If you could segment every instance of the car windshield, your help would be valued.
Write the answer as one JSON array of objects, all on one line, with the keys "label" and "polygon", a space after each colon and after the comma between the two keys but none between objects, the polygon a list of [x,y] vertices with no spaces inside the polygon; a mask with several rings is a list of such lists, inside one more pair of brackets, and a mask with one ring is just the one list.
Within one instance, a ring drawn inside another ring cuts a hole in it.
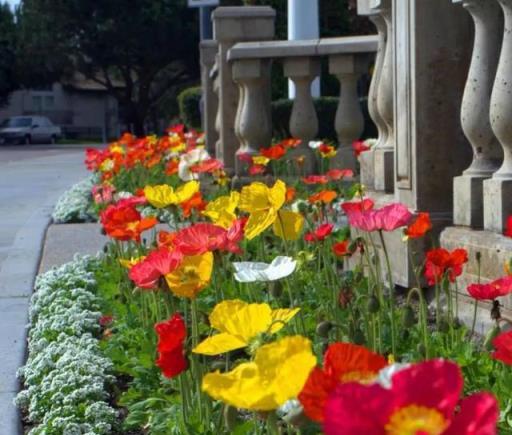
[{"label": "car windshield", "polygon": [[0,125],[1,128],[20,127],[27,127],[31,126],[31,118],[9,118],[5,120]]}]

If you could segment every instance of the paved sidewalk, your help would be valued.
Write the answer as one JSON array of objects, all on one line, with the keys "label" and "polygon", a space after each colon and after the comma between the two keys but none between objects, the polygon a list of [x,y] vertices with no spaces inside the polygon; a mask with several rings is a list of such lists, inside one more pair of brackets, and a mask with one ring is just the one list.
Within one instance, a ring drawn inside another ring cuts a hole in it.
[{"label": "paved sidewalk", "polygon": [[28,305],[33,286],[33,281],[38,269],[41,247],[54,205],[61,193],[87,175],[83,163],[83,148],[62,148],[52,147],[47,149],[43,147],[7,148],[0,148],[0,328],[1,333],[0,338],[0,435],[15,435],[21,432],[19,416],[12,402],[18,389],[18,383],[15,377],[16,369],[24,363],[26,330]]}]

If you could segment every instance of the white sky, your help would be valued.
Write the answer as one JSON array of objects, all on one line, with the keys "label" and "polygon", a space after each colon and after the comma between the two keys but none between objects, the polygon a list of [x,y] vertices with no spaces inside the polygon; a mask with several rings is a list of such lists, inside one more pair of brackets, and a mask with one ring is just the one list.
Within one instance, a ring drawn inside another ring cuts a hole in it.
[{"label": "white sky", "polygon": [[6,0],[8,4],[9,3],[12,6],[14,6],[18,4],[19,4],[20,0]]}]

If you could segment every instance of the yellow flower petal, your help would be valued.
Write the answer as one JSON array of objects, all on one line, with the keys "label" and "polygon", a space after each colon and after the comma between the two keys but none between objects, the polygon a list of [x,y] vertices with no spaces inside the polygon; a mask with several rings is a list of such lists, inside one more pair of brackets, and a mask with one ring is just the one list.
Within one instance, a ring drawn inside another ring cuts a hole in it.
[{"label": "yellow flower petal", "polygon": [[139,257],[132,257],[129,259],[119,259],[119,263],[124,267],[128,269],[132,269],[130,268],[142,261],[147,257],[145,256],[141,256]]},{"label": "yellow flower petal", "polygon": [[189,200],[194,194],[200,191],[200,183],[194,180],[186,183],[180,186],[176,191],[177,205]]},{"label": "yellow flower petal", "polygon": [[274,410],[289,400],[296,397],[301,390],[311,370],[316,364],[316,359],[311,350],[311,342],[306,338],[299,336],[285,338],[277,342],[263,346],[257,350],[254,362],[242,363],[230,372],[222,374],[218,372],[208,374],[203,378],[202,389],[215,399],[220,400],[238,408],[263,411]]},{"label": "yellow flower petal", "polygon": [[229,196],[222,196],[210,202],[202,213],[205,216],[212,220],[213,223],[226,229],[229,229],[232,225],[233,221],[237,218],[236,214],[234,213],[238,205],[240,194],[234,190]]},{"label": "yellow flower petal", "polygon": [[193,351],[194,353],[207,355],[217,355],[231,351],[236,349],[245,348],[248,344],[247,342],[233,335],[226,333],[219,333],[221,334],[214,335],[206,339],[194,348]]},{"label": "yellow flower petal", "polygon": [[278,210],[282,207],[286,200],[286,184],[281,180],[277,180],[273,187],[269,191],[269,195],[268,195],[270,203],[274,209]]},{"label": "yellow flower petal", "polygon": [[266,332],[272,322],[272,310],[268,304],[249,304],[239,300],[227,300],[216,305],[209,317],[210,325],[221,332],[229,333],[247,342],[261,333]]},{"label": "yellow flower petal", "polygon": [[252,157],[253,164],[258,165],[262,165],[266,166],[270,161],[270,159],[266,157],[261,155],[257,155]]},{"label": "yellow flower petal", "polygon": [[290,211],[284,210],[279,210],[277,219],[274,221],[273,230],[275,235],[285,240],[293,241],[298,239],[301,235],[304,223],[304,218],[302,214]]},{"label": "yellow flower petal", "polygon": [[260,211],[269,209],[271,205],[269,200],[269,196],[270,190],[266,185],[260,182],[253,182],[248,186],[244,186],[241,191],[239,203],[239,209],[247,212],[252,213],[256,211]]},{"label": "yellow flower petal", "polygon": [[177,197],[172,187],[168,185],[159,185],[155,186],[146,186],[144,189],[144,194],[149,203],[153,206],[157,208],[164,208],[176,203]]},{"label": "yellow flower petal", "polygon": [[271,315],[272,319],[272,325],[270,329],[270,333],[275,333],[282,329],[285,325],[287,323],[300,311],[300,308],[296,308],[292,309],[279,309],[273,310]]},{"label": "yellow flower petal", "polygon": [[194,256],[185,256],[179,268],[169,274],[165,275],[166,282],[171,290],[175,295],[180,297],[195,298],[199,292],[209,284],[213,268],[213,262],[214,258],[212,252],[206,252],[205,254]]},{"label": "yellow flower petal", "polygon": [[250,214],[247,222],[244,229],[244,233],[247,239],[250,240],[254,238],[260,234],[264,231],[276,220],[277,216],[277,212],[272,209],[267,211],[257,211]]}]

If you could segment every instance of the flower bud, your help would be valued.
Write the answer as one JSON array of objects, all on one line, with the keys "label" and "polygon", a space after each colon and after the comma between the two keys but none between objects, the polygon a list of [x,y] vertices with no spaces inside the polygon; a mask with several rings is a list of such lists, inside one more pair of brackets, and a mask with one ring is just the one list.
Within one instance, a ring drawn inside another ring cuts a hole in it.
[{"label": "flower bud", "polygon": [[403,316],[403,324],[405,328],[409,328],[415,325],[417,321],[415,315],[415,313],[413,309],[410,305],[406,305],[404,309]]},{"label": "flower bud", "polygon": [[375,295],[371,295],[369,299],[367,305],[367,309],[369,313],[374,314],[378,313],[380,309],[380,303],[378,299]]},{"label": "flower bud", "polygon": [[332,323],[328,321],[323,321],[317,325],[316,330],[317,335],[324,338],[328,338],[329,333],[333,327]]},{"label": "flower bud", "polygon": [[352,338],[354,343],[358,345],[364,345],[366,341],[365,335],[364,334],[360,327],[357,327],[355,330]]},{"label": "flower bud", "polygon": [[493,305],[490,313],[492,321],[493,320],[497,320],[501,319],[500,302],[496,300],[494,302],[493,300]]},{"label": "flower bud", "polygon": [[281,297],[283,291],[283,287],[281,282],[279,281],[273,281],[269,283],[269,292],[272,297],[276,299],[277,299]]}]

